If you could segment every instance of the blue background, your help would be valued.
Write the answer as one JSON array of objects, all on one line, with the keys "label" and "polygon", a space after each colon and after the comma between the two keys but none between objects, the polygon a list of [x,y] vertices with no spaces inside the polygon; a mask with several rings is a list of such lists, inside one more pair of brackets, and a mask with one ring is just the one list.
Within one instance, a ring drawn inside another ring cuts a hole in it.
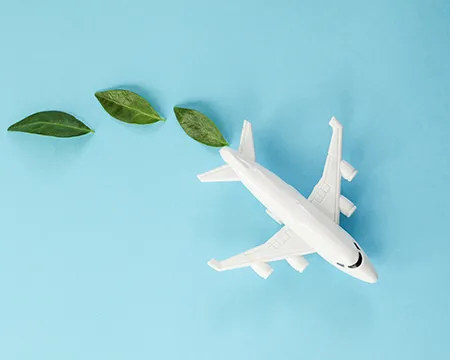
[{"label": "blue background", "polygon": [[[9,360],[114,359],[347,359],[444,359],[450,357],[449,223],[450,219],[450,3],[446,1],[311,1],[203,0],[55,1],[19,1],[2,1],[0,16],[1,182],[0,193],[0,358]],[[371,286],[344,275],[315,255],[309,257],[311,265],[302,275],[295,272],[284,262],[274,263],[275,273],[265,282],[248,269],[217,274],[205,264],[212,256],[221,259],[261,243],[277,231],[278,225],[264,213],[264,209],[239,183],[201,184],[195,175],[223,163],[216,150],[197,143],[184,134],[171,112],[174,105],[190,106],[206,113],[217,123],[234,148],[238,145],[243,118],[253,122],[258,160],[307,196],[320,176],[331,133],[328,122],[333,114],[345,125],[344,157],[360,171],[354,182],[343,184],[343,191],[358,207],[356,214],[341,223],[363,246],[379,272],[379,283]],[[124,86],[145,96],[169,121],[146,127],[129,126],[110,118],[93,97],[95,91]],[[57,139],[5,132],[9,125],[34,112],[53,109],[70,112],[96,130],[96,134],[74,139]]]}]

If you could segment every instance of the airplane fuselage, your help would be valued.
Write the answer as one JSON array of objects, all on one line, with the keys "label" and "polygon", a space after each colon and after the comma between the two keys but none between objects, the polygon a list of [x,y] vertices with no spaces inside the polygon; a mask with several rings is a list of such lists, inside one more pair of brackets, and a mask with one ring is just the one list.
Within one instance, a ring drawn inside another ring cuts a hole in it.
[{"label": "airplane fuselage", "polygon": [[372,283],[377,281],[377,274],[369,259],[362,249],[349,234],[295,189],[271,172],[257,163],[244,158],[236,151],[226,147],[220,150],[221,157],[236,173],[246,188],[265,206],[269,213],[279,222],[285,225],[301,238],[323,258],[336,268],[361,280]]}]

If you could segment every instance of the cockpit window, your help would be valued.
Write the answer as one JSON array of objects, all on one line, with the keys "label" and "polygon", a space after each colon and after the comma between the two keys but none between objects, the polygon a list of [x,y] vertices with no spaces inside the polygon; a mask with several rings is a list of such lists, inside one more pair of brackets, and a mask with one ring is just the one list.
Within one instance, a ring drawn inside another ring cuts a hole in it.
[{"label": "cockpit window", "polygon": [[336,264],[342,267],[344,267],[344,265],[340,263],[338,263]]},{"label": "cockpit window", "polygon": [[354,243],[355,247],[359,250],[361,250],[357,243],[355,241]]},{"label": "cockpit window", "polygon": [[358,259],[356,263],[350,266],[347,266],[350,268],[355,269],[353,268],[358,268],[362,263],[363,258],[362,257],[362,256],[360,252],[358,252]]}]

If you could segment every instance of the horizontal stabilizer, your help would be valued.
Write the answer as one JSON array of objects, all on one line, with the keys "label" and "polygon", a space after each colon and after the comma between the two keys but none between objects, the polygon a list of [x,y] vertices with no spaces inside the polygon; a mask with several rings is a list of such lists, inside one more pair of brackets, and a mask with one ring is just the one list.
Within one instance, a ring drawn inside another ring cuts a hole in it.
[{"label": "horizontal stabilizer", "polygon": [[202,174],[198,175],[198,179],[202,182],[224,182],[241,181],[233,169],[227,164],[209,171]]}]

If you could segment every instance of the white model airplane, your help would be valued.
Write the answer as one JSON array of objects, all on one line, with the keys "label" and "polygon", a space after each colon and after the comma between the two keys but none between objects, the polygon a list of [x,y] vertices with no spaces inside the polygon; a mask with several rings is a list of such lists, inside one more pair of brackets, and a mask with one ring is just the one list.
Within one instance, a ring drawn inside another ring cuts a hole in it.
[{"label": "white model airplane", "polygon": [[266,208],[266,212],[283,227],[265,243],[245,252],[222,261],[212,259],[208,263],[214,270],[221,271],[250,266],[258,275],[265,279],[272,273],[273,269],[266,263],[285,259],[296,271],[303,272],[309,263],[303,256],[315,252],[339,270],[368,283],[376,283],[378,276],[368,257],[352,236],[339,226],[340,211],[349,218],[357,207],[341,194],[341,176],[350,182],[358,172],[342,158],[342,142],[343,126],[333,117],[329,123],[333,130],[332,137],[322,177],[314,188],[307,200],[295,189],[268,170],[256,163],[253,136],[250,122],[244,121],[239,151],[225,147],[220,150],[220,155],[227,164],[198,176],[199,180],[203,182],[241,181],[247,188]]}]

